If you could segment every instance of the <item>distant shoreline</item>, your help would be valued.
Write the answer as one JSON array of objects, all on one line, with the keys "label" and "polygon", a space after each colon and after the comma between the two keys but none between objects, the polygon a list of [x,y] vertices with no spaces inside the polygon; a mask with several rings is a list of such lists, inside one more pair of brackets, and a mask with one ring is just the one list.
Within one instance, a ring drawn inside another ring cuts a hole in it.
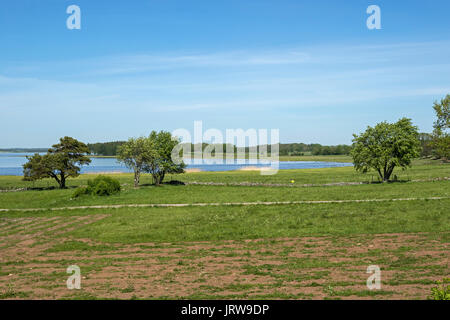
[{"label": "distant shoreline", "polygon": [[[353,163],[352,157],[345,155],[305,155],[303,156],[279,156],[279,161],[306,161],[327,162]],[[0,151],[0,154],[5,153],[9,154],[9,156],[14,157],[26,157],[26,155],[18,154],[19,153],[26,153],[24,152],[16,152]],[[118,157],[115,156],[91,155],[89,155],[88,158],[106,158],[115,159]],[[32,151],[27,153],[33,153]],[[195,157],[190,159],[196,159]],[[234,159],[237,160],[237,158]],[[204,158],[207,159],[209,158]]]}]

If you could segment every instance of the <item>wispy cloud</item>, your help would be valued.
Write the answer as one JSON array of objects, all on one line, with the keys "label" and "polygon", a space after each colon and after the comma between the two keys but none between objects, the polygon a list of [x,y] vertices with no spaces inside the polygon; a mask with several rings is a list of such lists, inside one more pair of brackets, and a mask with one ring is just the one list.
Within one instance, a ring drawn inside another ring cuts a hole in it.
[{"label": "wispy cloud", "polygon": [[[263,68],[274,70],[285,67],[302,68],[308,70],[315,68],[322,72],[329,69],[351,68],[395,67],[419,60],[422,64],[426,61],[435,63],[450,55],[450,42],[446,41],[436,42],[400,43],[373,45],[326,45],[292,48],[282,48],[274,50],[234,50],[230,51],[202,53],[196,52],[163,53],[157,54],[136,54],[100,57],[67,61],[16,62],[7,60],[4,65],[0,64],[0,73],[12,76],[41,76],[45,78],[57,78],[64,79],[82,77],[117,77],[141,75],[162,74],[169,71],[192,72],[200,72],[208,70],[220,73],[228,71],[253,71]],[[410,63],[409,67],[416,67],[417,63]],[[439,61],[443,63],[448,63],[448,61]],[[345,73],[345,69],[339,69]]]},{"label": "wispy cloud", "polygon": [[[43,62],[26,64],[0,63],[0,108],[3,117],[10,120],[0,130],[0,135],[6,135],[13,125],[17,126],[25,119],[40,121],[57,120],[61,113],[70,116],[71,121],[60,127],[61,132],[69,128],[77,130],[77,123],[95,126],[105,125],[110,122],[118,125],[126,119],[141,123],[140,128],[145,128],[151,122],[166,127],[173,126],[173,114],[177,115],[177,123],[181,123],[187,119],[211,117],[211,119],[238,115],[243,119],[251,115],[271,121],[282,121],[273,126],[283,127],[302,116],[307,118],[328,117],[321,109],[326,108],[335,118],[342,113],[351,116],[364,113],[379,106],[404,114],[419,113],[428,106],[417,101],[431,101],[450,92],[450,62],[450,42],[433,43],[413,43],[373,46],[321,46],[264,51],[246,50],[217,53],[139,55],[115,56],[63,62]],[[426,119],[423,123],[432,123],[432,119]],[[399,106],[398,101],[405,102]]]}]

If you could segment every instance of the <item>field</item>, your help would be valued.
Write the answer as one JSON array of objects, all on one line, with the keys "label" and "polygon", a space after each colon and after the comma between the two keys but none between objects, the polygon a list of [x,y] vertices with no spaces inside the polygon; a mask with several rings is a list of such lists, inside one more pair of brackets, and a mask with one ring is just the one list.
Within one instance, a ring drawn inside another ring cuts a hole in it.
[{"label": "field", "polygon": [[[134,188],[131,174],[110,174],[121,181],[123,191],[119,194],[107,197],[86,196],[72,199],[73,190],[95,175],[84,175],[68,181],[69,189],[57,190],[54,181],[23,182],[20,177],[0,177],[0,299],[203,299],[240,298],[251,299],[426,299],[437,281],[450,276],[449,260],[450,224],[450,165],[428,160],[416,160],[412,169],[394,172],[398,181],[390,183],[378,183],[375,174],[359,175],[352,167],[303,170],[284,170],[273,176],[263,176],[251,171],[215,172],[199,172],[167,177],[167,182],[176,179],[177,183],[152,186],[150,176],[144,175],[139,188]],[[68,290],[66,268],[71,265],[79,265],[82,277],[80,290]],[[367,290],[366,281],[370,275],[366,271],[369,265],[378,265],[381,270],[381,290]],[[345,157],[304,157],[295,160],[313,160],[346,161]]]}]

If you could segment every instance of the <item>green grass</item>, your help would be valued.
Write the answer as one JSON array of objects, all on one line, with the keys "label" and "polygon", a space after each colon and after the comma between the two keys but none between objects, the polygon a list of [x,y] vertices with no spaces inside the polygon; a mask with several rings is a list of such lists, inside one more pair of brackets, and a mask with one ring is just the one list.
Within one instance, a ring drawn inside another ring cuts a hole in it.
[{"label": "green grass", "polygon": [[0,193],[0,208],[44,208],[91,205],[126,204],[165,203],[215,203],[236,202],[277,201],[325,200],[376,199],[388,199],[414,197],[430,197],[437,196],[446,197],[450,196],[450,181],[435,181],[431,182],[418,182],[379,184],[301,188],[283,187],[241,186],[187,185],[165,185],[157,187],[153,186],[148,186],[137,189],[130,187],[124,187],[122,193],[109,196],[82,196],[72,200],[73,189],[11,192]]},{"label": "green grass", "polygon": [[[88,238],[104,242],[121,243],[170,242],[260,239],[332,235],[340,236],[345,235],[391,233],[428,232],[441,233],[450,231],[450,216],[448,212],[450,200],[438,201],[413,201],[400,204],[394,202],[380,203],[375,206],[370,203],[362,203],[272,206],[195,207],[175,208],[129,208],[99,211],[99,213],[109,213],[112,215],[68,234],[77,238]],[[406,265],[412,261],[400,260],[397,264]],[[75,210],[69,213],[78,215],[84,211]],[[15,216],[10,212],[7,216]]]},{"label": "green grass", "polygon": [[[384,184],[368,184],[362,185],[292,188],[304,184],[321,184],[333,182],[358,181],[371,181],[368,175],[359,174],[352,167],[336,168],[281,170],[274,176],[262,176],[257,172],[245,171],[189,173],[180,175],[168,176],[166,180],[176,179],[188,182],[196,181],[201,182],[225,183],[229,184],[243,182],[270,183],[287,184],[282,187],[219,185],[166,185],[155,187],[151,185],[151,178],[147,175],[143,175],[140,188],[136,189],[132,186],[132,174],[119,174],[109,175],[121,181],[123,190],[120,194],[107,197],[97,197],[85,196],[75,199],[71,199],[75,186],[85,185],[88,179],[92,179],[95,175],[82,175],[77,178],[69,179],[69,188],[64,190],[54,189],[47,189],[46,184],[51,185],[55,181],[48,180],[32,182],[23,182],[20,177],[6,176],[0,176],[0,189],[39,186],[45,188],[24,191],[0,193],[0,208],[44,208],[89,205],[156,203],[234,202],[316,200],[332,200],[353,199],[449,196],[449,181],[415,182],[399,182]],[[406,171],[397,171],[398,178],[403,181],[438,178],[450,176],[450,165],[421,160],[413,167]],[[296,181],[293,185],[290,180]]]},{"label": "green grass", "polygon": [[[0,250],[8,250],[24,239],[35,239],[28,256],[25,251],[0,263],[0,278],[18,274],[32,285],[37,277],[40,283],[31,288],[18,281],[0,290],[0,298],[36,298],[41,293],[28,292],[37,288],[47,288],[47,297],[53,298],[53,286],[65,284],[67,266],[77,261],[88,279],[110,268],[117,271],[126,270],[131,279],[117,286],[114,276],[95,286],[95,293],[82,291],[65,294],[59,298],[84,299],[100,298],[104,294],[108,297],[175,299],[198,298],[212,298],[309,299],[319,294],[329,299],[361,297],[361,298],[387,299],[400,291],[396,288],[367,292],[365,285],[367,264],[376,264],[395,272],[385,284],[393,286],[399,285],[430,286],[435,276],[448,276],[448,264],[442,263],[445,259],[445,246],[450,240],[450,199],[428,200],[317,204],[185,207],[156,208],[82,209],[55,211],[44,210],[33,212],[0,212],[1,236],[6,239]],[[71,201],[73,187],[65,190],[49,189],[0,193],[0,208],[45,208],[88,205],[150,203],[207,203],[273,201],[375,199],[450,197],[450,181],[434,181],[414,182],[410,180],[450,177],[450,165],[421,160],[409,171],[396,173],[403,182],[380,184],[302,187],[280,186],[192,185],[176,185],[151,186],[149,175],[144,175],[141,188],[133,188],[131,174],[113,175],[124,184],[121,194],[105,197],[84,196]],[[358,174],[351,167],[307,170],[283,170],[274,176],[264,176],[249,171],[191,173],[172,177],[179,180],[226,183],[255,182],[289,184],[293,178],[296,184],[354,181],[371,181],[370,176]],[[140,277],[148,277],[150,285],[171,287],[195,285],[194,289],[183,296],[173,292],[154,297],[144,294],[142,288],[148,282],[139,282]],[[0,177],[0,189],[31,186],[17,177]],[[369,248],[373,239],[383,240],[397,237],[398,233],[400,246]],[[362,279],[332,278],[336,271],[362,273]],[[235,280],[219,285],[210,282],[210,277],[219,277],[235,273]],[[96,175],[84,175],[68,181],[71,187],[84,184]],[[153,274],[144,269],[146,262],[149,267],[157,265],[162,276],[153,278]],[[224,269],[209,269],[210,274],[201,272],[210,265],[223,265]],[[303,286],[315,289],[315,293],[296,293]],[[32,223],[14,218],[33,217]],[[367,250],[363,252],[355,250],[361,243]],[[46,181],[38,181],[35,186],[45,187]],[[46,266],[30,271],[29,266]],[[283,292],[283,288],[291,288],[294,293]],[[39,220],[52,217],[56,220]],[[411,234],[411,239],[403,234]]]},{"label": "green grass", "polygon": [[[277,174],[269,176],[263,176],[257,171],[242,171],[212,172],[195,172],[176,175],[168,175],[165,181],[178,180],[186,182],[203,182],[236,183],[244,182],[265,183],[290,184],[293,179],[295,181],[294,185],[309,184],[320,184],[342,182],[374,182],[378,181],[378,177],[374,172],[366,174],[357,173],[353,167],[341,167],[337,168],[305,169],[279,170]],[[415,160],[412,167],[407,170],[395,169],[393,175],[397,175],[398,180],[429,179],[440,177],[450,177],[450,164],[442,164],[436,161],[426,160]],[[32,182],[22,181],[22,177],[18,176],[0,176],[0,190],[6,189],[23,188],[57,188],[57,184],[53,179],[48,179]],[[92,179],[97,175],[85,174],[75,178],[69,178],[67,182],[67,187],[74,187],[87,184],[87,179]],[[125,173],[121,174],[107,174],[117,179],[123,184],[133,185],[133,175]],[[141,180],[141,185],[151,184],[152,180],[150,174],[143,174]]]},{"label": "green grass", "polygon": [[51,248],[47,249],[45,252],[51,253],[56,252],[64,252],[77,250],[88,251],[103,251],[114,250],[114,247],[106,245],[91,245],[87,243],[79,241],[64,241],[66,242],[56,244]]}]

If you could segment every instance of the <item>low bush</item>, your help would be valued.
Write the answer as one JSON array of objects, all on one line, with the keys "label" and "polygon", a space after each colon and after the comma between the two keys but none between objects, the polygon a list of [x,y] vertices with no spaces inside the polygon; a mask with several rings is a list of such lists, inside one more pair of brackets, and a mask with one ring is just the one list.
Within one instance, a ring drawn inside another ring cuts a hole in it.
[{"label": "low bush", "polygon": [[431,289],[431,292],[430,299],[435,300],[450,300],[450,278],[445,278],[441,281],[437,281],[437,286]]},{"label": "low bush", "polygon": [[88,186],[86,187],[83,186],[76,189],[72,197],[76,198],[82,195],[86,195],[107,196],[120,192],[121,189],[120,182],[117,180],[107,176],[100,175],[92,180],[88,180]]},{"label": "low bush", "polygon": [[88,193],[88,188],[84,186],[79,186],[81,187],[77,187],[72,195],[72,198],[77,198],[83,195],[89,194]]}]

